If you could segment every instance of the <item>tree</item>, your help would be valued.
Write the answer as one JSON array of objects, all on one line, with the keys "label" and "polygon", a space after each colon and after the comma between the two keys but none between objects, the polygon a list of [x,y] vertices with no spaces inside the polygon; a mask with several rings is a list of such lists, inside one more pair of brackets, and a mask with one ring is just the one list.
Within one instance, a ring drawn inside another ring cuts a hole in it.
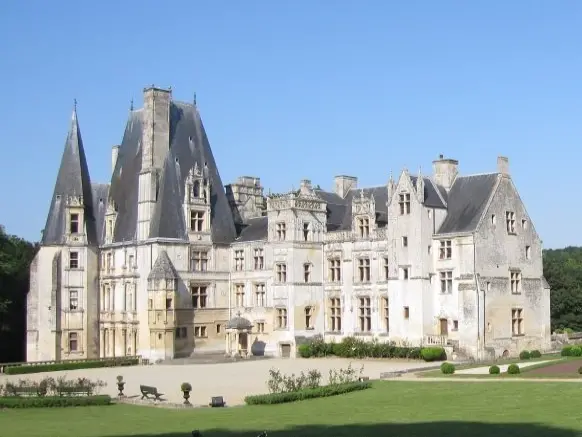
[{"label": "tree", "polygon": [[29,286],[29,268],[38,248],[38,244],[31,243],[23,239],[6,233],[4,227],[0,225],[0,362],[23,361],[25,357],[24,347],[26,324],[26,297]]},{"label": "tree", "polygon": [[582,331],[582,247],[567,247],[563,249],[544,250],[543,256],[544,274],[551,288],[551,311],[552,331],[568,328],[578,332]]}]

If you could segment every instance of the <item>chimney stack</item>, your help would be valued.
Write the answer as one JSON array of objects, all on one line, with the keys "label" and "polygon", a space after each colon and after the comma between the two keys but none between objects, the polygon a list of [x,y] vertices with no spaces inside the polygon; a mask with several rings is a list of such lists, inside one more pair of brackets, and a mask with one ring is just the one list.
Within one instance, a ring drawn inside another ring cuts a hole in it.
[{"label": "chimney stack", "polygon": [[458,173],[458,167],[459,161],[452,159],[445,159],[443,154],[440,154],[438,160],[433,161],[433,178],[436,184],[440,185],[449,191]]},{"label": "chimney stack", "polygon": [[500,174],[509,176],[510,173],[509,168],[509,161],[507,157],[502,156],[498,156],[497,161],[497,170]]},{"label": "chimney stack", "polygon": [[335,176],[334,182],[335,180],[335,193],[342,198],[346,197],[350,189],[356,189],[358,180],[357,177],[343,175]]}]

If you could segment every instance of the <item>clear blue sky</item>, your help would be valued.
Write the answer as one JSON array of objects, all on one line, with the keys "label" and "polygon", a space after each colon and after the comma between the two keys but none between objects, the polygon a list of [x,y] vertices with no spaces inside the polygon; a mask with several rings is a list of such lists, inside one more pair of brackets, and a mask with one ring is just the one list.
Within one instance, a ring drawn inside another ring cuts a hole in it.
[{"label": "clear blue sky", "polygon": [[243,174],[259,176],[265,187],[278,192],[298,186],[299,180],[306,177],[325,188],[331,188],[334,174],[357,175],[362,187],[386,183],[391,169],[396,175],[406,166],[412,172],[431,172],[431,161],[441,153],[459,160],[462,174],[495,171],[498,154],[508,155],[513,177],[546,248],[582,244],[580,186],[582,123],[582,1],[446,1],[298,0],[116,1],[4,1],[0,15],[0,80],[3,86],[0,104],[0,189],[0,221],[9,232],[37,241],[44,224],[67,132],[74,97],[78,100],[78,113],[92,181],[109,182],[111,146],[121,141],[131,98],[140,107],[144,85],[172,86],[176,100],[191,101],[195,92],[224,184]]}]

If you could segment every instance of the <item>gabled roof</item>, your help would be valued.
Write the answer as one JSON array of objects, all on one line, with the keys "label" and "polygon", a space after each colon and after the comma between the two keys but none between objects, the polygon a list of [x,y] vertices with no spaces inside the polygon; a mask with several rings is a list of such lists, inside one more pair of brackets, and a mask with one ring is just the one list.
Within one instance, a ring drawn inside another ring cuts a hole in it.
[{"label": "gabled roof", "polygon": [[148,276],[148,280],[156,279],[176,279],[179,277],[166,251],[160,251],[156,260],[153,267]]},{"label": "gabled roof", "polygon": [[[208,139],[198,110],[194,105],[180,102],[172,101],[170,105],[170,148],[166,157],[164,168],[156,175],[160,182],[158,199],[150,225],[150,238],[178,238],[187,239],[182,205],[183,199],[183,189],[188,172],[197,163],[199,168],[206,172],[210,181],[210,189],[212,242],[217,243],[230,243],[237,237],[233,217]],[[137,110],[130,113],[111,183],[110,193],[119,210],[114,233],[114,242],[134,240],[136,236],[137,220],[139,174],[142,169],[142,153],[141,144],[143,125],[142,118],[143,110]]]},{"label": "gabled roof", "polygon": [[41,244],[46,245],[59,245],[65,243],[66,227],[66,220],[65,213],[68,196],[83,196],[84,216],[85,231],[88,243],[92,245],[98,243],[96,233],[96,226],[93,213],[92,188],[76,111],[76,107],[72,114],[70,127],[67,137],[55,186]]},{"label": "gabled roof", "polygon": [[495,189],[498,179],[498,173],[463,176],[457,176],[448,194],[447,215],[436,234],[450,234],[472,232],[476,230],[482,215]]}]

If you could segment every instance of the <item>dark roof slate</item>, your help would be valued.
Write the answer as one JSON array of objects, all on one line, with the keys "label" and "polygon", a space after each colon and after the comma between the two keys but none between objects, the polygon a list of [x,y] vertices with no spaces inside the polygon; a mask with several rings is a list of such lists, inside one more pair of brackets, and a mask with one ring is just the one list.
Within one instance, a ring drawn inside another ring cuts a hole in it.
[{"label": "dark roof slate", "polygon": [[59,245],[65,243],[66,229],[66,220],[65,213],[68,196],[83,196],[84,210],[84,223],[88,244],[93,245],[99,244],[97,240],[95,219],[93,213],[92,188],[76,110],[75,108],[72,115],[70,127],[66,141],[46,223],[43,233],[41,244],[46,245]]},{"label": "dark roof slate", "polygon": [[97,240],[100,245],[104,243],[105,239],[105,216],[107,208],[107,202],[109,190],[109,184],[100,184],[92,183],[92,189],[93,211],[95,219]]},{"label": "dark roof slate", "polygon": [[464,176],[458,176],[455,180],[448,194],[447,215],[436,234],[449,234],[471,232],[476,230],[484,210],[489,200],[492,195],[498,180],[498,173],[492,173],[490,174]]},{"label": "dark roof slate", "polygon": [[262,216],[264,217],[252,218],[247,220],[243,226],[239,236],[236,240],[236,242],[247,242],[254,241],[267,240],[268,236],[268,221],[266,216]]},{"label": "dark roof slate", "polygon": [[176,279],[179,277],[166,251],[160,251],[156,260],[153,267],[148,276],[148,280],[157,279]]}]

